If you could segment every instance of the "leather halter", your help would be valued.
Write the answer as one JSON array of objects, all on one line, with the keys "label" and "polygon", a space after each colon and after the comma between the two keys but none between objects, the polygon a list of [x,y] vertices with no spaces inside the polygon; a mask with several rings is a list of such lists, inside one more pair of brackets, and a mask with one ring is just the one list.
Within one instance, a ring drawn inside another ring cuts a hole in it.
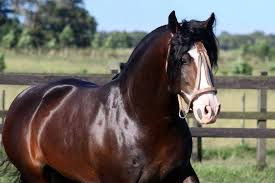
[{"label": "leather halter", "polygon": [[[186,118],[187,114],[192,110],[191,107],[193,103],[193,101],[203,94],[210,92],[212,92],[217,93],[217,89],[214,86],[211,80],[208,76],[210,76],[209,70],[210,72],[211,68],[211,64],[206,50],[204,46],[201,42],[198,42],[193,45],[197,48],[199,55],[197,69],[197,73],[195,86],[194,88],[190,99],[188,99],[188,96],[181,90],[180,94],[178,94],[179,110],[179,117],[182,118]],[[202,68],[202,63],[204,67],[204,71],[206,75],[206,79],[209,86],[210,87],[200,89],[201,76],[201,72],[203,72],[201,68]],[[184,102],[186,101],[190,101],[188,103]],[[182,115],[182,112],[184,112],[184,115]],[[187,107],[186,105],[187,103]]]}]

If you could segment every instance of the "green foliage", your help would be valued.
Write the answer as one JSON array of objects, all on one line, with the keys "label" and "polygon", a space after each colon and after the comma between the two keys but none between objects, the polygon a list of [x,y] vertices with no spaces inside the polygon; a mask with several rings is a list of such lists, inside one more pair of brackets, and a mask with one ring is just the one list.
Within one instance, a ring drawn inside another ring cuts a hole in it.
[{"label": "green foliage", "polygon": [[16,44],[17,40],[16,39],[16,34],[14,30],[11,30],[2,38],[1,45],[2,46],[5,48],[13,48]]},{"label": "green foliage", "polygon": [[250,60],[254,58],[258,59],[262,61],[269,60],[275,60],[275,35],[271,34],[265,34],[264,32],[256,31],[256,32],[249,34],[244,35],[238,34],[230,34],[226,32],[222,32],[218,37],[220,49],[226,50],[241,49],[242,53],[242,56]]},{"label": "green foliage", "polygon": [[16,19],[7,19],[4,24],[0,26],[0,40],[2,40],[4,36],[10,32],[11,30],[14,31],[14,32],[17,36],[21,31],[20,22]]},{"label": "green foliage", "polygon": [[20,48],[33,48],[34,46],[34,42],[33,37],[30,31],[31,30],[25,29],[24,30],[20,36],[20,38],[17,44],[17,47]]},{"label": "green foliage", "polygon": [[266,60],[266,58],[270,59],[271,58],[273,54],[272,53],[272,49],[270,48],[270,44],[268,40],[262,39],[258,39],[260,40],[256,40],[256,43],[251,45],[244,45],[242,49],[242,55],[245,56],[255,56],[259,58],[259,59]]},{"label": "green foliage", "polygon": [[6,22],[9,18],[8,17],[8,13],[12,11],[9,9],[10,4],[10,0],[1,0],[0,3],[0,26],[1,26],[6,23]]},{"label": "green foliage", "polygon": [[67,25],[61,33],[60,32],[59,39],[61,47],[72,47],[72,46],[74,43],[74,33],[71,27],[69,26],[71,25]]},{"label": "green foliage", "polygon": [[252,75],[252,73],[253,69],[251,65],[244,61],[238,61],[234,63],[233,70],[232,72],[235,74],[240,75]]},{"label": "green foliage", "polygon": [[55,49],[59,47],[58,44],[57,40],[54,38],[50,39],[46,44],[45,47],[51,49]]},{"label": "green foliage", "polygon": [[4,54],[0,53],[0,72],[3,72],[5,70],[6,66],[5,62],[5,58]]},{"label": "green foliage", "polygon": [[231,49],[236,48],[238,47],[236,41],[232,39],[232,36],[228,33],[226,32],[222,32],[220,36],[219,35],[219,40],[220,46],[222,49],[227,50]]},{"label": "green foliage", "polygon": [[97,48],[101,47],[106,48],[132,48],[136,46],[146,34],[145,32],[127,32],[123,31],[123,32],[114,31],[112,32],[107,33],[105,32],[100,32],[96,33],[93,40],[91,44],[93,48]]},{"label": "green foliage", "polygon": [[107,37],[104,42],[103,47],[106,48],[129,48],[131,45],[131,39],[128,33],[127,35],[127,32],[111,32]]},{"label": "green foliage", "polygon": [[[18,17],[13,19],[15,20],[20,19],[25,21],[21,23],[22,22],[17,21],[18,27],[23,27],[23,33],[20,37],[20,43],[17,44],[17,40],[12,39],[13,37],[11,30],[12,30],[17,34],[18,30],[13,28],[16,21],[11,21],[12,19],[5,15],[5,21],[2,21],[5,26],[5,28],[0,27],[0,39],[7,34],[10,33],[5,39],[5,47],[13,47],[17,45],[21,48],[30,48],[28,47],[40,48],[44,47],[49,48],[54,48],[59,47],[59,43],[64,44],[61,46],[68,46],[65,44],[69,42],[69,46],[82,47],[86,47],[90,46],[92,40],[97,26],[95,19],[88,12],[83,5],[83,0],[45,0],[41,1],[25,0],[18,1],[9,1],[13,3],[4,6],[13,7],[15,11],[11,17]],[[8,0],[0,1],[0,26],[1,24],[1,15],[4,11],[2,7],[3,2]]]},{"label": "green foliage", "polygon": [[220,48],[224,50],[228,50],[241,48],[242,46],[247,45],[254,44],[254,38],[250,35],[241,35],[235,34],[237,35],[230,34],[226,32],[222,32],[218,37],[219,43]]},{"label": "green foliage", "polygon": [[139,42],[145,37],[147,33],[145,32],[137,31],[133,31],[135,32],[131,32],[129,33],[131,44],[130,42],[130,47],[136,47]]},{"label": "green foliage", "polygon": [[[53,49],[61,47],[74,47],[81,48],[85,47],[102,48],[130,48],[135,47],[138,43],[146,34],[145,32],[136,31],[134,32],[120,32],[116,31],[105,33],[107,32],[96,32],[97,23],[94,17],[90,15],[84,6],[83,0],[41,0],[43,1],[25,0],[14,1],[6,0],[2,0],[0,3],[0,39],[4,42],[1,47],[12,48],[16,46],[20,48],[46,48]],[[8,11],[13,8],[14,11]],[[8,16],[9,12],[12,16]],[[3,21],[1,21],[1,17],[3,17]],[[18,21],[19,19],[23,22]]]},{"label": "green foliage", "polygon": [[[73,40],[73,45],[77,47],[86,47],[90,46],[91,41],[96,30],[97,25],[94,17],[90,16],[87,10],[83,8],[81,0],[76,1],[71,0],[66,2],[62,1],[54,0],[56,1],[47,1],[45,4],[41,5],[39,14],[37,14],[37,25],[41,31],[43,30],[45,37],[50,37],[60,38],[59,35],[65,31],[69,31],[72,37],[73,38],[69,38],[65,34],[65,39],[68,41]],[[64,43],[64,39],[60,41]]]},{"label": "green foliage", "polygon": [[98,33],[95,33],[94,37],[91,43],[92,48],[98,48],[102,47],[103,43],[104,35],[102,33],[96,32]]},{"label": "green foliage", "polygon": [[[134,48],[138,43],[147,33],[138,31],[132,32],[100,32],[96,33],[97,22],[93,16],[91,16],[84,6],[83,0],[18,0],[14,1],[8,0],[0,0],[0,39],[5,42],[1,46],[8,48],[13,48],[16,44],[20,47],[49,48],[55,48],[67,46],[81,48],[85,47],[102,48]],[[218,37],[220,48],[224,50],[242,49],[243,51],[242,55],[245,57],[256,57],[263,60],[275,60],[275,35],[262,33],[264,32],[257,31],[251,34],[244,35],[240,34],[231,34],[223,31]],[[17,37],[22,32],[26,32],[25,29],[27,29],[28,34],[24,33],[20,37],[20,43],[17,43]]]}]

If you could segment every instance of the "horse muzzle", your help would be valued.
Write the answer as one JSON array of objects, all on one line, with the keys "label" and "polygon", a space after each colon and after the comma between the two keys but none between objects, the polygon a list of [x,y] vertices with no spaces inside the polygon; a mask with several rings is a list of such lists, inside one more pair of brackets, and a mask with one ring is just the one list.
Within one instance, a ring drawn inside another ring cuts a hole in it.
[{"label": "horse muzzle", "polygon": [[194,100],[192,108],[193,112],[194,115],[197,121],[202,124],[210,124],[215,122],[217,118],[220,111],[221,105],[218,101],[217,96],[214,94],[210,93],[208,94],[204,94],[199,97],[195,100]]}]

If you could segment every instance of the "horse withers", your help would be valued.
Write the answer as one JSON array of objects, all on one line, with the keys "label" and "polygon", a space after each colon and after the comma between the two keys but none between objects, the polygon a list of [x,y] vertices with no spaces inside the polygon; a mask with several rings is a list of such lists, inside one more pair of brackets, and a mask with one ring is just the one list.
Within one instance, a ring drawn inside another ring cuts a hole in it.
[{"label": "horse withers", "polygon": [[184,21],[179,24],[173,11],[169,16],[168,25],[161,26],[147,35],[134,50],[123,70],[117,78],[102,86],[98,86],[92,83],[75,79],[68,79],[30,87],[17,96],[11,105],[7,114],[3,130],[3,143],[7,156],[21,174],[21,181],[25,183],[39,183],[62,182],[101,183],[117,182],[121,183],[140,182],[172,182],[176,183],[185,182],[199,183],[197,176],[190,163],[190,159],[192,148],[192,139],[189,128],[184,118],[186,113],[193,112],[197,120],[202,123],[212,123],[216,120],[220,106],[217,99],[211,70],[217,65],[217,46],[212,27],[215,21],[214,13],[205,21]]}]

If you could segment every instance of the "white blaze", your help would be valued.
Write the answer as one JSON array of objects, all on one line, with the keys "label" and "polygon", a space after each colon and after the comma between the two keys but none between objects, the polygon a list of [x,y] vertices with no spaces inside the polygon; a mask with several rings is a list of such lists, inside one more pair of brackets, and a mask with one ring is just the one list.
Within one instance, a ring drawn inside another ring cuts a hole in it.
[{"label": "white blaze", "polygon": [[[206,74],[205,69],[208,69],[206,68],[204,68],[204,64],[201,64],[201,71],[200,78],[201,76],[199,88],[200,89],[206,88],[210,87],[210,86],[207,81],[207,79],[208,78],[205,78],[210,76],[206,76]],[[191,50],[188,51],[189,55],[194,59],[197,69],[199,66],[199,55],[200,55],[196,46],[193,46]]]},{"label": "white blaze", "polygon": [[[211,123],[215,121],[217,116],[220,105],[217,98],[215,93],[213,92],[208,92],[206,93],[201,95],[196,99],[193,102],[193,111],[196,118],[199,122],[204,123]],[[197,67],[197,70],[199,70],[198,67],[202,67],[200,69],[200,82],[198,91],[199,90],[204,89],[210,87],[214,87],[208,82],[207,77],[210,81],[212,77],[205,75],[210,72],[211,72],[209,69],[209,72],[205,72],[207,68],[206,69],[204,64],[199,64],[199,60],[200,54],[197,47],[193,46],[188,52],[189,54],[194,60]],[[190,100],[191,96],[192,95],[186,95]],[[207,61],[205,60],[201,61],[207,63]]]}]

